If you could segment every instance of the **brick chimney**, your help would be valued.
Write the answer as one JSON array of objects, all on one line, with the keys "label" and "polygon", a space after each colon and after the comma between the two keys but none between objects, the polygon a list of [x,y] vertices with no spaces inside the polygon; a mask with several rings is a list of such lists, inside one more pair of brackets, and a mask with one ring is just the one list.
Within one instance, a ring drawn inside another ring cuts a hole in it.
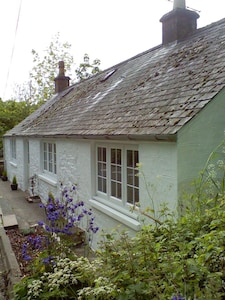
[{"label": "brick chimney", "polygon": [[183,40],[190,35],[194,33],[197,28],[197,20],[199,16],[196,12],[186,9],[186,5],[185,0],[174,0],[173,9],[173,10],[163,16],[160,20],[161,23],[162,21],[162,43],[165,44],[170,43],[176,41],[180,42],[179,41]]},{"label": "brick chimney", "polygon": [[55,93],[59,93],[64,90],[69,86],[70,77],[66,76],[65,77],[64,63],[63,61],[59,61],[58,65],[59,67],[59,72],[58,76],[54,79],[55,83]]}]

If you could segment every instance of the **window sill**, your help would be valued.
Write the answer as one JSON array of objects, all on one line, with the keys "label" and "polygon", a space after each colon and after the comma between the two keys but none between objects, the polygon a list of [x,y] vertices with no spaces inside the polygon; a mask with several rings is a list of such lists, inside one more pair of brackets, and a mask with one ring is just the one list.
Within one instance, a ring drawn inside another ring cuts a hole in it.
[{"label": "window sill", "polygon": [[48,177],[50,176],[39,174],[38,177],[39,179],[55,187],[57,187],[57,181],[52,178]]},{"label": "window sill", "polygon": [[97,209],[98,210],[112,218],[116,220],[130,228],[136,231],[138,231],[141,229],[141,225],[140,222],[139,222],[133,218],[121,212],[120,211],[110,207],[98,201],[91,199],[89,201],[93,208]]}]

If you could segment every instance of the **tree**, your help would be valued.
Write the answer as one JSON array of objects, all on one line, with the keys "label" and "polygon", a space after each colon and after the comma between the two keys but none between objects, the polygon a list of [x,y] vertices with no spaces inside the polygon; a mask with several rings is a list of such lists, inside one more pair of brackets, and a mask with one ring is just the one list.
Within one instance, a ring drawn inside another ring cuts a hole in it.
[{"label": "tree", "polygon": [[27,103],[24,101],[20,102],[16,102],[15,100],[2,101],[2,99],[0,99],[0,156],[2,156],[3,145],[2,144],[2,137],[7,131],[11,129],[24,119],[33,111],[36,109],[36,105],[28,106],[27,107]]},{"label": "tree", "polygon": [[[36,50],[32,50],[33,60],[33,66],[29,75],[28,81],[20,85],[15,86],[13,100],[9,100],[5,102],[0,99],[0,157],[2,152],[3,147],[1,139],[5,132],[11,129],[25,118],[42,104],[52,97],[55,89],[54,82],[54,78],[57,76],[58,64],[63,59],[66,71],[66,74],[72,78],[71,82],[73,83],[77,81],[86,79],[98,72],[99,72],[100,60],[96,59],[90,64],[88,54],[84,54],[84,60],[77,69],[75,69],[74,59],[71,53],[71,46],[68,42],[62,43],[60,40],[60,36],[58,32],[53,38],[48,47],[44,51],[44,56],[42,57]],[[72,70],[76,71],[73,77]]]},{"label": "tree", "polygon": [[[100,71],[100,59],[95,59],[91,64],[88,53],[84,55],[84,60],[76,70],[75,65],[73,57],[71,53],[71,45],[67,42],[63,43],[60,41],[60,37],[59,33],[54,36],[48,48],[44,50],[45,55],[41,57],[36,50],[32,50],[33,60],[33,67],[30,73],[30,78],[29,83],[27,86],[29,94],[28,99],[31,99],[31,102],[41,104],[48,100],[54,93],[54,78],[57,76],[56,72],[58,68],[58,62],[63,60],[64,62],[66,74],[71,78],[71,83],[81,80],[86,79]],[[72,70],[75,70],[75,77],[73,74]]]},{"label": "tree", "polygon": [[58,68],[58,62],[62,60],[64,61],[66,71],[69,76],[71,73],[71,69],[74,64],[73,56],[70,52],[71,46],[70,44],[66,42],[64,43],[60,42],[60,36],[58,32],[53,38],[53,39],[50,43],[49,47],[44,50],[44,55],[45,56],[41,57],[38,52],[33,49],[32,51],[33,59],[33,67],[30,73],[30,88],[32,100],[32,103],[37,103],[42,104],[51,97],[54,93],[54,79],[56,76],[56,71]]},{"label": "tree", "polygon": [[84,60],[75,71],[76,75],[78,79],[78,80],[82,80],[86,79],[99,72],[100,70],[99,65],[100,67],[100,63],[101,63],[99,59],[94,59],[92,63],[90,63],[90,59],[88,54],[84,54],[84,56],[83,60]]}]

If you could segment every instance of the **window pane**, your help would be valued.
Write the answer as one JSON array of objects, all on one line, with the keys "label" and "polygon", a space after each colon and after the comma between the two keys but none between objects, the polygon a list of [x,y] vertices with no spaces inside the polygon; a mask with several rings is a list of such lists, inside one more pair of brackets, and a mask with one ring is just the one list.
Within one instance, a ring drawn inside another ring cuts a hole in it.
[{"label": "window pane", "polygon": [[102,148],[102,161],[106,162],[106,148]]},{"label": "window pane", "polygon": [[134,167],[137,167],[137,165],[139,162],[139,155],[138,151],[134,151]]},{"label": "window pane", "polygon": [[116,197],[114,198],[122,199],[122,187],[120,183],[116,182],[113,182],[112,180],[111,185],[111,196]]},{"label": "window pane", "polygon": [[132,185],[133,185],[133,184],[134,178],[133,180],[134,174],[133,169],[129,168],[127,168],[127,184]]},{"label": "window pane", "polygon": [[136,168],[137,163],[139,162],[138,151],[131,150],[127,150],[127,202],[133,205],[135,205],[135,203],[139,202],[139,177],[137,176],[138,172],[138,171]]},{"label": "window pane", "polygon": [[121,155],[121,150],[119,149],[117,149],[117,164],[121,165],[122,160]]},{"label": "window pane", "polygon": [[117,183],[117,197],[118,199],[122,199],[122,185],[119,183]]},{"label": "window pane", "polygon": [[106,148],[102,147],[98,147],[98,160],[97,165],[98,187],[98,191],[100,191],[106,193],[106,179],[107,173],[106,156]]},{"label": "window pane", "polygon": [[121,149],[111,149],[111,167],[110,165],[111,171],[111,196],[115,197],[119,199],[122,199],[122,173],[121,175],[122,168],[121,164],[122,160],[122,153]]},{"label": "window pane", "polygon": [[116,197],[116,182],[111,182],[111,195],[114,197]]},{"label": "window pane", "polygon": [[106,179],[102,178],[98,178],[98,190],[104,193],[106,193]]},{"label": "window pane", "polygon": [[138,203],[139,201],[139,189],[135,189],[134,198],[135,203]]},{"label": "window pane", "polygon": [[133,151],[129,150],[127,152],[127,165],[128,167],[132,167],[133,165]]},{"label": "window pane", "polygon": [[127,202],[131,204],[135,204],[133,202],[133,188],[128,186],[127,189]]},{"label": "window pane", "polygon": [[102,147],[98,147],[98,161],[106,162],[106,148]]},{"label": "window pane", "polygon": [[117,178],[116,170],[116,166],[112,165],[111,168],[111,178],[112,180],[116,180]]},{"label": "window pane", "polygon": [[111,149],[111,163],[112,163],[116,164],[116,149]]},{"label": "window pane", "polygon": [[106,180],[104,177],[102,180],[102,192],[106,193]]},{"label": "window pane", "polygon": [[121,167],[119,166],[117,166],[117,181],[122,182],[121,171]]},{"label": "window pane", "polygon": [[53,147],[54,151],[54,172],[56,175],[56,144],[52,144],[54,145],[54,149]]}]

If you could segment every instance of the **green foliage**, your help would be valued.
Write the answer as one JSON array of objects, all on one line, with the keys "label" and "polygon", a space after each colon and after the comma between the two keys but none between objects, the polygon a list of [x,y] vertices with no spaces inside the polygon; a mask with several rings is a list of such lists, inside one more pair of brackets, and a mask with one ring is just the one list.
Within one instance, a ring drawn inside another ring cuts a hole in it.
[{"label": "green foliage", "polygon": [[[4,103],[0,97],[0,158],[3,154],[3,148],[2,137],[6,132],[14,127],[28,116],[49,99],[51,98],[54,93],[55,88],[54,79],[57,75],[58,65],[59,61],[63,60],[65,67],[67,76],[72,77],[72,84],[76,81],[85,79],[100,71],[99,67],[100,65],[100,60],[96,59],[90,64],[88,54],[84,54],[84,62],[82,62],[76,70],[73,57],[71,53],[71,45],[67,42],[64,43],[60,41],[60,36],[58,32],[53,38],[48,47],[44,51],[44,56],[42,57],[38,52],[33,49],[32,51],[33,59],[33,66],[29,76],[29,80],[20,85],[17,84],[14,89],[14,93],[13,100],[9,100]],[[75,77],[73,73],[75,69]]]},{"label": "green foliage", "polygon": [[76,68],[75,67],[73,56],[71,52],[71,46],[68,42],[62,43],[60,40],[60,36],[58,32],[53,38],[49,46],[45,50],[42,58],[36,50],[32,50],[33,60],[33,67],[30,73],[29,88],[29,92],[32,96],[32,103],[41,104],[50,99],[55,92],[55,88],[54,79],[57,75],[58,66],[58,62],[63,60],[64,62],[66,75],[71,78],[71,84],[78,80],[82,80],[88,78],[92,75],[100,71],[99,67],[100,63],[100,59],[95,59],[91,65],[89,62],[89,57],[86,53],[84,56],[84,60],[75,71],[75,77],[72,70]]},{"label": "green foliage", "polygon": [[74,255],[73,259],[64,258],[60,258],[56,260],[53,271],[51,272],[45,271],[40,277],[39,274],[34,275],[32,279],[27,277],[23,278],[21,282],[14,286],[14,291],[15,295],[14,300],[28,299],[77,299],[76,295],[78,290],[91,284],[91,279],[95,271],[94,266],[91,265],[87,258],[82,257],[78,257]]},{"label": "green foliage", "polygon": [[17,179],[15,175],[14,175],[12,180],[12,184],[17,184]]},{"label": "green foliage", "polygon": [[7,177],[7,172],[8,171],[4,170],[3,169],[2,176]]},{"label": "green foliage", "polygon": [[53,38],[49,45],[44,51],[44,55],[42,56],[36,51],[34,49],[32,50],[33,60],[33,65],[32,69],[30,73],[30,80],[31,84],[30,86],[32,97],[32,101],[35,103],[41,104],[51,98],[54,93],[54,79],[57,75],[58,66],[58,62],[62,60],[64,61],[66,71],[69,76],[71,73],[71,69],[73,66],[73,57],[71,53],[71,45],[67,42],[64,43],[60,41],[60,36],[58,32]]},{"label": "green foliage", "polygon": [[90,59],[88,54],[84,54],[83,62],[81,63],[80,63],[79,67],[75,70],[76,76],[78,80],[82,80],[86,79],[99,72],[100,70],[99,65],[100,67],[100,63],[101,63],[99,59],[95,59],[92,63],[90,63]]},{"label": "green foliage", "polygon": [[36,105],[28,106],[26,102],[17,102],[14,100],[2,101],[0,98],[0,156],[1,158],[3,152],[3,148],[2,137],[6,132],[14,127],[24,119],[32,112],[36,109]]}]

